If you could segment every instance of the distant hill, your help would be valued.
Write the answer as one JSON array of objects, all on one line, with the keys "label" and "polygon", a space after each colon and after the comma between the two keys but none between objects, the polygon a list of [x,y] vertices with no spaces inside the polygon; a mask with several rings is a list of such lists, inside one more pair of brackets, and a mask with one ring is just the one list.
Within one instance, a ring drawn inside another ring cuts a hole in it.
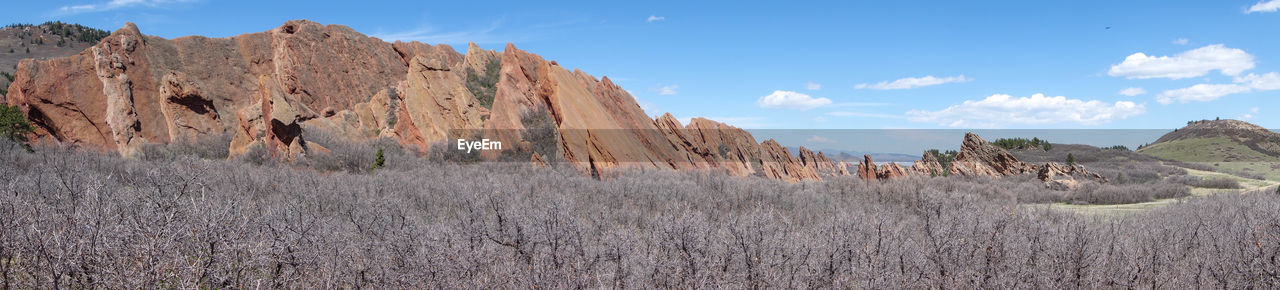
[{"label": "distant hill", "polygon": [[1280,134],[1254,124],[1237,120],[1202,120],[1189,122],[1187,126],[1166,134],[1153,143],[1140,148],[1137,152],[1152,156],[1187,162],[1271,162],[1280,161]]},{"label": "distant hill", "polygon": [[0,28],[0,95],[4,94],[16,69],[16,66],[21,59],[32,58],[42,59],[47,58],[62,57],[77,54],[110,34],[110,32],[81,25],[64,23],[54,21],[38,25],[28,24],[11,24]]}]

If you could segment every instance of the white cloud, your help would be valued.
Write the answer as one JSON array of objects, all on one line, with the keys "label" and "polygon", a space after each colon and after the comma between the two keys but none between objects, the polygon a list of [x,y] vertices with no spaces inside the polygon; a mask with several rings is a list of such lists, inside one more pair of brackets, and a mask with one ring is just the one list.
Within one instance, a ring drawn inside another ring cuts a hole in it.
[{"label": "white cloud", "polygon": [[1263,75],[1251,74],[1234,78],[1232,84],[1198,84],[1188,87],[1179,89],[1167,90],[1158,95],[1156,100],[1162,104],[1197,102],[1203,102],[1212,101],[1227,95],[1253,92],[1258,91],[1280,90],[1280,73],[1272,72]]},{"label": "white cloud", "polygon": [[912,78],[911,77],[898,79],[891,82],[887,81],[883,81],[875,84],[870,84],[864,83],[856,85],[855,88],[860,89],[887,90],[910,89],[921,87],[945,84],[948,83],[957,83],[973,81],[963,75],[939,78],[929,75],[924,77]]},{"label": "white cloud", "polygon": [[1235,76],[1246,70],[1254,68],[1254,56],[1240,49],[1228,48],[1219,43],[1183,52],[1173,56],[1149,56],[1140,52],[1127,56],[1122,63],[1111,66],[1108,75],[1136,79],[1163,78],[1178,79],[1202,76],[1216,69],[1225,75]]},{"label": "white cloud", "polygon": [[829,120],[825,117],[821,116],[817,116],[817,117],[810,118],[811,121],[819,123],[827,122]]},{"label": "white cloud", "polygon": [[652,22],[665,20],[665,17],[661,16],[651,15],[646,20],[646,22]]},{"label": "white cloud", "polygon": [[1148,92],[1144,89],[1139,87],[1128,87],[1130,88],[1126,88],[1119,91],[1118,94],[1125,96],[1129,96],[1130,97],[1140,95],[1147,93]]},{"label": "white cloud", "polygon": [[806,110],[832,104],[831,99],[823,98],[815,98],[805,94],[789,91],[776,90],[772,93],[758,99],[757,103],[761,108]]},{"label": "white cloud", "polygon": [[1250,108],[1249,113],[1242,114],[1239,118],[1240,119],[1252,119],[1256,116],[1254,115],[1259,113],[1259,107],[1254,107]]},{"label": "white cloud", "polygon": [[680,87],[677,85],[671,85],[669,86],[663,86],[659,88],[658,87],[658,91],[659,95],[675,95],[679,93],[676,90]]},{"label": "white cloud", "polygon": [[1185,45],[1189,43],[1189,40],[1185,38],[1179,38],[1177,39],[1176,39],[1171,42],[1172,44],[1181,45]]},{"label": "white cloud", "polygon": [[371,36],[388,41],[417,41],[425,43],[435,43],[462,44],[464,45],[470,42],[481,43],[504,43],[508,41],[518,42],[522,40],[527,40],[524,37],[531,34],[525,34],[515,39],[503,39],[507,37],[516,37],[507,35],[495,35],[495,32],[503,27],[503,22],[500,20],[491,22],[487,27],[478,27],[473,29],[457,31],[442,31],[429,27],[421,27],[416,29],[405,31],[389,33],[374,33]]},{"label": "white cloud", "polygon": [[1165,91],[1159,94],[1155,99],[1162,104],[1170,104],[1176,101],[1180,103],[1195,102],[1205,102],[1215,100],[1223,96],[1252,91],[1249,87],[1237,84],[1197,84],[1190,87]]},{"label": "white cloud", "polygon": [[112,0],[105,3],[62,6],[55,10],[54,14],[64,15],[106,11],[123,8],[139,6],[156,7],[160,5],[175,3],[195,2],[195,0]]},{"label": "white cloud", "polygon": [[813,143],[833,143],[835,142],[825,137],[815,135],[811,137],[806,139],[805,141]]},{"label": "white cloud", "polygon": [[996,94],[981,100],[971,100],[937,111],[914,110],[907,112],[908,120],[916,122],[929,122],[954,127],[1004,127],[1010,125],[1026,125],[1072,123],[1087,125],[1097,125],[1145,113],[1145,106],[1128,101],[1119,101],[1114,103],[1092,100],[1069,99],[1062,96],[1048,97],[1038,93],[1029,97],[1015,97],[1003,94]]},{"label": "white cloud", "polygon": [[808,90],[821,90],[822,86],[823,85],[810,81],[805,84],[805,88]]},{"label": "white cloud", "polygon": [[1269,1],[1259,2],[1249,8],[1245,13],[1252,13],[1259,12],[1257,13],[1274,12],[1280,10],[1280,0],[1273,0]]},{"label": "white cloud", "polygon": [[1273,72],[1262,75],[1250,74],[1244,76],[1235,78],[1234,82],[1243,84],[1260,91],[1276,90],[1280,90],[1280,73]]}]

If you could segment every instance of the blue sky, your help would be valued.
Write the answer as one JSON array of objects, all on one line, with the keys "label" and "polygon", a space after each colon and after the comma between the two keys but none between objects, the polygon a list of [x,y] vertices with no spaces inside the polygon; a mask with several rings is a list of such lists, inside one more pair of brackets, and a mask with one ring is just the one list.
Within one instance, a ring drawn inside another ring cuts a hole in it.
[{"label": "blue sky", "polygon": [[498,51],[508,42],[569,67],[576,67],[598,77],[607,75],[632,93],[651,116],[669,112],[679,118],[703,116],[748,128],[861,129],[906,128],[941,129],[1001,128],[1022,129],[1171,129],[1197,119],[1239,118],[1274,129],[1280,85],[1280,10],[1280,1],[950,1],[852,1],[765,3],[671,1],[639,3],[608,1],[540,3],[533,1],[367,1],[357,2],[168,0],[82,0],[74,1],[23,1],[6,4],[5,22],[37,23],[49,20],[62,20],[112,30],[134,21],[144,33],[170,38],[188,35],[227,36],[269,30],[291,19],[307,19],[327,24],[342,24],[378,38],[447,43],[463,50],[468,40]]}]

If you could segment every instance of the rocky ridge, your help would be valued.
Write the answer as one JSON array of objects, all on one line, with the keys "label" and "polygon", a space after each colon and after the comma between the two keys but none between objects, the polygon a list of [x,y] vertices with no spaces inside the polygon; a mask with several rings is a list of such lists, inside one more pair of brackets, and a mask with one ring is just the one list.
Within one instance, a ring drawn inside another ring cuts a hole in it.
[{"label": "rocky ridge", "polygon": [[1054,162],[1048,162],[1042,165],[1038,165],[1020,161],[1007,151],[984,140],[976,134],[966,133],[961,148],[949,169],[944,167],[934,155],[927,152],[908,169],[904,169],[895,163],[889,163],[878,168],[869,156],[864,156],[864,160],[859,165],[858,175],[863,179],[874,180],[903,178],[913,176],[930,176],[953,175],[976,177],[999,177],[1029,174],[1035,174],[1047,187],[1058,190],[1066,190],[1079,188],[1079,179],[1086,179],[1104,183],[1108,181],[1105,177],[1089,171],[1079,164],[1065,165]]},{"label": "rocky ridge", "polygon": [[[669,114],[651,119],[627,92],[606,77],[600,79],[509,45],[501,52],[485,50],[471,44],[464,55],[447,46],[383,41],[342,26],[295,20],[268,31],[225,38],[187,37],[168,39],[145,35],[131,23],[78,54],[66,57],[20,62],[4,102],[18,106],[36,126],[39,140],[89,148],[98,148],[133,157],[145,143],[164,143],[230,134],[232,156],[260,147],[285,160],[326,152],[323,144],[307,141],[307,130],[324,130],[352,140],[390,138],[424,153],[452,138],[479,136],[523,145],[524,120],[531,114],[544,114],[558,132],[557,149],[565,160],[585,172],[611,171],[621,168],[719,169],[736,176],[756,175],[792,181],[820,179],[824,176],[849,175],[844,165],[807,150],[795,157],[774,140],[759,141],[742,129],[699,117],[683,125]],[[547,162],[540,156],[526,156],[524,160],[537,163]],[[487,75],[496,75],[497,81],[485,83]]]}]

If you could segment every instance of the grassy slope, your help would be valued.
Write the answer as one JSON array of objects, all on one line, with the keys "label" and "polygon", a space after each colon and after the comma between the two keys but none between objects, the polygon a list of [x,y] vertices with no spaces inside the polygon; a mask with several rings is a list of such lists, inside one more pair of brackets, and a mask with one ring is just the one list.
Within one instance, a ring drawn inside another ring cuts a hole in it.
[{"label": "grassy slope", "polygon": [[1254,150],[1224,137],[1217,137],[1213,138],[1200,138],[1171,141],[1153,144],[1137,151],[1141,153],[1162,158],[1190,162],[1230,162],[1253,161],[1280,161],[1275,158]]},{"label": "grassy slope", "polygon": [[1215,178],[1228,178],[1238,180],[1243,188],[1230,190],[1224,189],[1192,188],[1192,196],[1183,198],[1163,199],[1149,202],[1128,204],[1100,205],[1078,205],[1059,203],[1035,206],[1046,206],[1052,208],[1069,210],[1099,217],[1117,217],[1154,208],[1178,203],[1190,198],[1204,197],[1215,194],[1228,193],[1244,193],[1260,191],[1271,192],[1280,182],[1272,180],[1260,180],[1244,178],[1224,173],[1205,171],[1185,168],[1189,175],[1202,177],[1206,179]]},{"label": "grassy slope", "polygon": [[1280,180],[1280,158],[1275,158],[1254,150],[1224,137],[1216,138],[1201,138],[1181,140],[1159,143],[1138,150],[1139,153],[1166,159],[1206,164],[1223,170],[1258,173],[1264,175],[1270,180]]}]

